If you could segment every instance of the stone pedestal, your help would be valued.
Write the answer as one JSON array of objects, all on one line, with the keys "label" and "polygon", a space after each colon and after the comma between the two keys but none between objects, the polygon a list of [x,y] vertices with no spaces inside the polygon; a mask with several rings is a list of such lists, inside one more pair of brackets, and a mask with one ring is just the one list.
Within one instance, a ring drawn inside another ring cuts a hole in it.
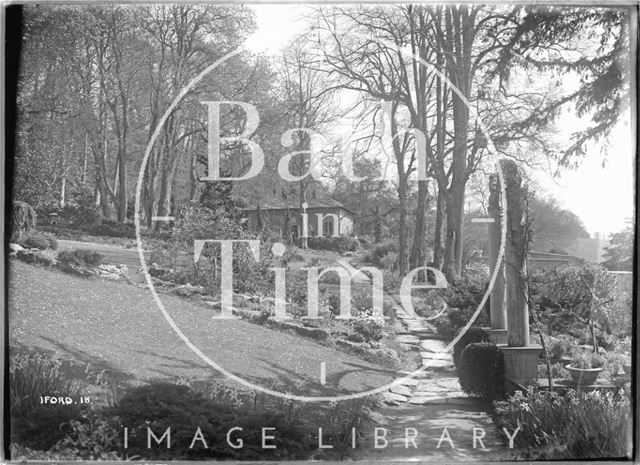
[{"label": "stone pedestal", "polygon": [[489,335],[491,342],[497,345],[506,345],[508,340],[507,333],[507,329],[494,329],[487,327],[485,329]]},{"label": "stone pedestal", "polygon": [[[512,347],[505,345],[498,345],[503,354],[505,369],[505,378],[509,381],[525,386],[536,385],[538,378],[538,357],[542,350],[541,346],[536,344],[532,344],[525,347]],[[511,389],[507,390],[514,390],[512,385]]]}]

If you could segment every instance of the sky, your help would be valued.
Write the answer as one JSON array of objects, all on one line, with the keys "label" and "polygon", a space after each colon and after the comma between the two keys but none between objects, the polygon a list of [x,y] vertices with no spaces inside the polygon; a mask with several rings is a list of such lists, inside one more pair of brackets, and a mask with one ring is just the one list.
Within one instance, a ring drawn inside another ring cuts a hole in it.
[{"label": "sky", "polygon": [[[601,144],[591,144],[587,150],[587,155],[576,170],[563,170],[560,176],[555,178],[546,170],[536,170],[530,174],[541,189],[558,200],[559,204],[579,216],[590,234],[599,233],[601,237],[605,237],[624,228],[626,220],[634,216],[635,180],[635,135],[628,119],[616,125],[609,138],[609,148],[605,166],[602,165]],[[247,47],[254,52],[262,52],[268,54],[276,54],[286,46],[294,35],[305,27],[302,18],[307,7],[298,4],[276,5],[263,4],[250,6],[256,11],[257,31],[247,40]],[[568,136],[575,130],[586,127],[587,121],[570,114],[565,116],[557,123],[561,129],[558,142],[569,142]]]}]

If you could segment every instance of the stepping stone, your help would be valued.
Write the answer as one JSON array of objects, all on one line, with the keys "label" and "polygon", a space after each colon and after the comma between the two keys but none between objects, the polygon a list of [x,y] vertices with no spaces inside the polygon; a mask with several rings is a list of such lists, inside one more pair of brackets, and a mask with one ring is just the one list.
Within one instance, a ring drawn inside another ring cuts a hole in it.
[{"label": "stepping stone", "polygon": [[444,385],[439,384],[436,379],[428,379],[426,380],[422,380],[416,387],[416,391],[434,391],[447,392],[456,391],[460,389],[458,385],[451,387]]},{"label": "stepping stone", "polygon": [[417,386],[420,382],[419,380],[414,378],[409,378],[411,379],[404,380],[401,384],[401,385],[406,386]]},{"label": "stepping stone", "polygon": [[422,361],[422,365],[429,368],[449,368],[453,367],[453,363],[451,361],[445,360],[423,359]]},{"label": "stepping stone", "polygon": [[413,394],[416,395],[416,392],[440,393],[451,393],[453,392],[458,393],[460,390],[459,386],[454,389],[451,389],[447,387],[441,386],[435,383],[433,383],[422,381],[417,385]]},{"label": "stepping stone", "polygon": [[414,335],[409,334],[411,335],[401,335],[397,337],[396,338],[397,342],[407,344],[419,344],[420,342],[419,338],[418,338]]},{"label": "stepping stone", "polygon": [[451,355],[447,353],[439,353],[425,352],[421,352],[421,356],[423,359],[442,360],[452,361],[453,360]]},{"label": "stepping stone", "polygon": [[447,398],[443,396],[429,396],[419,397],[415,396],[408,400],[410,404],[418,405],[435,404],[447,404]]},{"label": "stepping stone", "polygon": [[402,328],[397,328],[399,329],[395,329],[395,332],[396,336],[407,335],[413,335],[408,329]]},{"label": "stepping stone", "polygon": [[410,323],[406,325],[408,329],[413,332],[421,332],[426,331],[426,328],[422,326],[417,324],[412,324]]},{"label": "stepping stone", "polygon": [[422,339],[428,339],[431,335],[435,335],[435,334],[432,330],[425,328],[420,329],[412,330],[413,333],[418,336]]},{"label": "stepping stone", "polygon": [[[421,390],[415,389],[417,390],[413,392],[413,397],[432,397],[436,396],[449,397],[450,393],[450,392],[445,390],[431,389],[419,389]],[[457,397],[458,393],[456,393]]]},{"label": "stepping stone", "polygon": [[401,384],[401,385],[394,386],[390,388],[390,392],[394,394],[398,394],[403,396],[410,397],[412,396],[412,392],[410,388],[406,386]]},{"label": "stepping stone", "polygon": [[412,375],[411,379],[416,380],[420,383],[421,382],[428,382],[425,380],[431,379],[433,375],[433,373],[425,370],[415,374],[412,372],[401,370],[400,369],[397,373],[401,375],[406,375],[404,376]]},{"label": "stepping stone", "polygon": [[409,399],[407,397],[402,395],[389,392],[385,392],[384,394],[383,392],[383,401],[389,404],[396,405],[405,402]]},{"label": "stepping stone", "polygon": [[415,320],[409,320],[409,319],[404,321],[408,326],[417,329],[423,329],[426,327],[425,326],[422,322]]},{"label": "stepping stone", "polygon": [[420,345],[424,351],[437,353],[438,352],[443,352],[446,347],[443,341],[435,339],[428,339],[421,341]]}]

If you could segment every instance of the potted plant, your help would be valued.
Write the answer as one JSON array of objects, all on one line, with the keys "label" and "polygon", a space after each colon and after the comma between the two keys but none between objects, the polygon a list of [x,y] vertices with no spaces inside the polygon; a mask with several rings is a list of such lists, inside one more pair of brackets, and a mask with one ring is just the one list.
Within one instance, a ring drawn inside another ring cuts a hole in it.
[{"label": "potted plant", "polygon": [[583,351],[579,351],[573,355],[571,363],[565,366],[575,383],[579,385],[590,385],[594,384],[603,369],[604,359],[601,355],[593,352]]}]

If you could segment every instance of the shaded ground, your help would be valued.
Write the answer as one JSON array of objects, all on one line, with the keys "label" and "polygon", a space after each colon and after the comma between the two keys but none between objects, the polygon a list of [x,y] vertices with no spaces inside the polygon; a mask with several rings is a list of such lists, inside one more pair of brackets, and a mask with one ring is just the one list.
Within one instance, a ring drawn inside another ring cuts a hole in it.
[{"label": "shaded ground", "polygon": [[[418,406],[406,404],[396,407],[382,407],[374,416],[374,424],[364,431],[362,446],[352,453],[351,457],[356,460],[379,461],[386,464],[395,461],[430,461],[480,461],[509,460],[508,448],[498,439],[493,423],[480,405],[473,406],[431,405]],[[474,427],[478,440],[474,444]],[[379,428],[377,441],[374,428]]]},{"label": "shaded ground", "polygon": [[[61,356],[107,369],[111,375],[124,380],[185,377],[196,379],[221,378],[220,374],[193,353],[173,331],[162,315],[148,290],[134,286],[94,279],[85,279],[11,260],[9,274],[9,343],[15,348],[35,348],[52,351]],[[167,310],[188,338],[212,360],[240,377],[265,385],[311,394],[323,391],[352,390],[358,391],[382,385],[391,380],[394,373],[350,355],[328,348],[308,339],[271,330],[239,320],[212,320],[212,311],[205,306],[194,305],[177,297],[163,295],[162,300]],[[320,362],[326,363],[326,386],[320,386]]]}]

